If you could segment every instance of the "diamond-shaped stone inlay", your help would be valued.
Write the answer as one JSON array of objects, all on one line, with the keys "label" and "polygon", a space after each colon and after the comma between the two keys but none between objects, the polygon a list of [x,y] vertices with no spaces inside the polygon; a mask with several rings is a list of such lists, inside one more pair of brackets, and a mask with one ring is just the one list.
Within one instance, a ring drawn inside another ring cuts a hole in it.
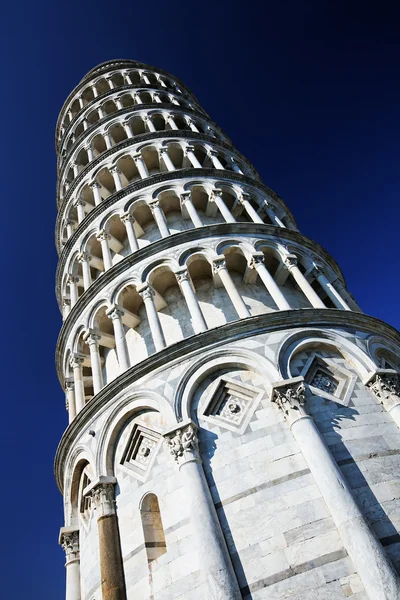
[{"label": "diamond-shaped stone inlay", "polygon": [[236,380],[222,377],[216,384],[204,408],[200,415],[207,420],[231,430],[243,433],[249,422],[253,413],[257,406],[263,394],[262,390]]},{"label": "diamond-shaped stone inlay", "polygon": [[140,479],[143,479],[150,468],[160,444],[161,435],[156,432],[151,430],[140,424],[136,423],[133,428],[121,458],[120,464],[134,471]]},{"label": "diamond-shaped stone inlay", "polygon": [[356,380],[356,375],[336,363],[335,359],[327,358],[320,354],[312,353],[309,357],[301,373],[313,394],[347,406],[352,394]]},{"label": "diamond-shaped stone inlay", "polygon": [[333,376],[322,370],[318,369],[310,383],[313,386],[322,390],[329,393],[334,394],[338,387],[339,383]]}]

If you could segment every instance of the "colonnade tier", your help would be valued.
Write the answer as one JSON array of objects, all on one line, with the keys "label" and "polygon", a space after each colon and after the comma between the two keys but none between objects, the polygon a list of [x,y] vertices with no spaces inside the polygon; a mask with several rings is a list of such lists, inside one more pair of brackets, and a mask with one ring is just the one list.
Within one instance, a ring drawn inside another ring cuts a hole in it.
[{"label": "colonnade tier", "polygon": [[58,150],[61,141],[66,131],[88,104],[100,96],[112,90],[124,87],[134,87],[139,85],[152,86],[164,91],[170,91],[186,97],[199,106],[199,110],[202,110],[192,92],[181,81],[160,69],[156,69],[130,61],[115,62],[113,67],[109,62],[100,69],[84,77],[78,85],[68,97],[60,112],[56,127],[56,146]]},{"label": "colonnade tier", "polygon": [[[59,349],[64,356],[63,379],[69,386],[72,379],[78,395],[73,404],[72,418],[103,386],[133,365],[179,340],[231,321],[275,311],[310,308],[334,308],[350,311],[358,308],[331,267],[321,263],[315,255],[304,253],[305,243],[295,244],[289,240],[277,245],[273,237],[255,240],[253,244],[245,236],[240,240],[219,235],[201,243],[197,237],[192,244],[178,244],[179,255],[175,248],[157,253],[135,265],[129,263],[124,270],[121,263],[115,267],[119,272],[101,283],[105,284],[103,288],[96,286],[87,302],[79,301],[79,285],[83,285],[90,292],[91,275],[87,257],[82,257],[83,276],[70,276],[65,283],[69,288],[69,300],[64,304],[66,321],[60,334]],[[185,327],[177,326],[178,322],[184,323]],[[115,350],[115,356],[109,353]]]},{"label": "colonnade tier", "polygon": [[[261,179],[253,166],[231,145],[221,140],[213,139],[206,135],[191,131],[171,130],[167,131],[147,133],[137,137],[128,138],[113,146],[110,140],[109,147],[95,157],[90,146],[84,151],[89,154],[88,161],[85,166],[76,164],[70,168],[71,179],[67,180],[67,173],[59,179],[58,194],[61,201],[74,195],[78,200],[84,188],[98,182],[105,188],[102,194],[106,196],[134,181],[147,178],[153,174],[189,168],[209,168],[229,171],[247,175],[257,180]],[[120,178],[115,177],[110,169],[119,168]]]},{"label": "colonnade tier", "polygon": [[58,156],[58,172],[60,178],[67,166],[73,163],[81,164],[84,159],[88,160],[88,155],[91,149],[95,157],[110,147],[130,137],[135,137],[145,133],[168,130],[184,130],[198,132],[209,135],[212,139],[219,139],[231,143],[227,135],[210,119],[194,111],[189,108],[165,103],[153,104],[129,104],[129,96],[125,98],[121,96],[112,101],[107,101],[103,111],[104,116],[92,122],[84,119],[75,125],[69,136],[65,140]]}]

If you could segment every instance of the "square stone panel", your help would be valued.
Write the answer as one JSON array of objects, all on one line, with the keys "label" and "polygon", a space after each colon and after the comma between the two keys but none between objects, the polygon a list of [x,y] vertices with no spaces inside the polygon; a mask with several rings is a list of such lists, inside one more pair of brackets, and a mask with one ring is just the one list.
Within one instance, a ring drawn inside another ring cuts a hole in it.
[{"label": "square stone panel", "polygon": [[331,359],[324,357],[319,354],[313,353],[309,358],[301,373],[305,381],[309,386],[310,390],[315,396],[319,396],[347,406],[350,400],[356,381],[356,376],[351,372],[339,365]]},{"label": "square stone panel", "polygon": [[217,380],[212,388],[208,398],[199,414],[199,418],[226,429],[242,434],[248,425],[264,393],[263,390],[239,381],[225,377],[222,377]]},{"label": "square stone panel", "polygon": [[131,472],[133,471],[137,478],[142,481],[146,480],[157,453],[162,442],[162,437],[159,433],[152,430],[139,423],[135,423],[129,436],[120,460],[120,465]]}]

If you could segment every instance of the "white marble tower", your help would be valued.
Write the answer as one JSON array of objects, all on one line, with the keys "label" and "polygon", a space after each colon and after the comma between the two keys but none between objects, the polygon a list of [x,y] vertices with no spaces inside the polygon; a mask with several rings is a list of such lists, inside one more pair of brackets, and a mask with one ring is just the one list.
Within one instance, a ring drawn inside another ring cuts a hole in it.
[{"label": "white marble tower", "polygon": [[400,385],[400,334],[388,325],[363,313],[349,293],[338,265],[322,247],[299,232],[291,212],[281,198],[262,183],[256,170],[205,112],[189,89],[169,73],[128,59],[101,64],[86,75],[68,97],[59,116],[56,133],[58,168],[56,243],[60,256],[55,289],[64,320],[57,346],[57,372],[65,392],[69,423],[56,453],[55,475],[64,500],[64,523],[59,536],[66,555],[66,600],[166,600],[313,599],[394,600],[400,597],[398,570],[400,559]]}]

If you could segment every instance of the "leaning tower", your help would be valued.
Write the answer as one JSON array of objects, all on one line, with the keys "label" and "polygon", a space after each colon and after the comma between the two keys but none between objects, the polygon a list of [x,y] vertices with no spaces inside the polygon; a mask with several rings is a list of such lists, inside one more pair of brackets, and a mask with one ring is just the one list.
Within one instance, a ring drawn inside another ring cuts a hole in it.
[{"label": "leaning tower", "polygon": [[322,247],[299,232],[293,216],[281,197],[263,184],[256,170],[211,119],[185,85],[167,72],[128,59],[107,62],[91,70],[71,93],[60,112],[56,133],[58,171],[56,241],[59,259],[55,289],[63,319],[56,355],[58,375],[65,392],[69,422],[56,453],[55,475],[64,500],[64,521],[59,540],[66,554],[66,600],[166,600],[313,599],[394,600],[400,597],[397,569],[400,562],[400,436],[399,333],[385,323],[364,314],[348,291],[340,268]]}]

